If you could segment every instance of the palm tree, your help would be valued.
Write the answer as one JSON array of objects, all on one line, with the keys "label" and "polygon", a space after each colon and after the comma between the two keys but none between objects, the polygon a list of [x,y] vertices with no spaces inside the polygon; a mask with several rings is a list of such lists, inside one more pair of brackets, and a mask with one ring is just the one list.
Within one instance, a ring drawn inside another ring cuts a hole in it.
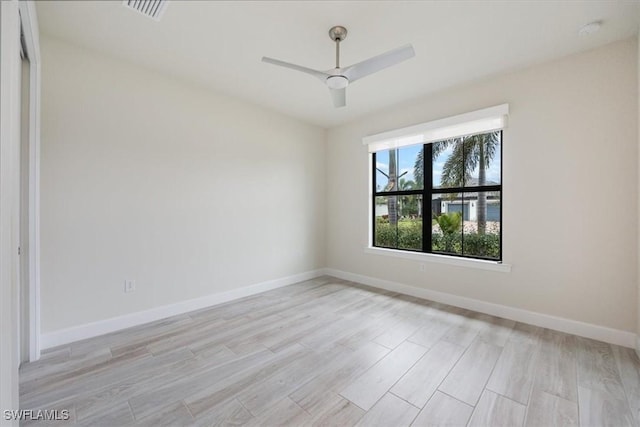
[{"label": "palm tree", "polygon": [[[494,157],[500,141],[499,131],[476,135],[466,136],[438,142],[432,145],[432,161],[448,148],[452,147],[452,152],[444,164],[441,182],[444,187],[463,187],[470,179],[473,171],[478,167],[478,186],[486,185],[486,170]],[[484,234],[486,230],[487,198],[486,192],[478,192],[477,211],[478,234]],[[422,150],[416,158],[414,175],[418,180],[418,175],[422,176],[424,157]]]},{"label": "palm tree", "polygon": [[399,189],[402,190],[412,190],[416,188],[416,183],[412,180],[406,180],[401,178],[399,181]]},{"label": "palm tree", "polygon": [[[397,149],[391,149],[389,152],[389,172],[388,174],[379,168],[376,169],[387,178],[388,182],[383,191],[398,191],[398,180],[408,172],[405,172],[398,176],[396,157]],[[398,218],[397,205],[397,196],[387,196],[388,215],[389,223],[393,226],[397,225]]]},{"label": "palm tree", "polygon": [[[411,196],[401,196],[402,206],[402,216],[409,215],[416,215],[420,216],[421,212],[421,205],[418,199],[416,194]],[[413,180],[400,178],[399,183],[398,190],[413,190],[417,188],[416,184]]]},{"label": "palm tree", "polygon": [[418,183],[423,183],[424,181],[424,158],[423,160],[424,154],[424,147],[418,152],[414,166],[414,174],[415,182]]}]

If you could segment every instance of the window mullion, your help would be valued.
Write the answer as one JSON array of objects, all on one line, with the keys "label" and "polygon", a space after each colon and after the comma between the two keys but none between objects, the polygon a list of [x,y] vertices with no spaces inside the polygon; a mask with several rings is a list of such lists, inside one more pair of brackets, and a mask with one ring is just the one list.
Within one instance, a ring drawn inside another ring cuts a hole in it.
[{"label": "window mullion", "polygon": [[[462,223],[460,241],[461,247],[461,251],[460,255],[464,256],[464,242],[465,238],[464,227],[465,200],[464,195],[465,195],[464,191],[460,193],[461,199],[461,216],[462,214],[461,223]],[[465,145],[465,140],[463,137],[460,142],[462,145],[462,163],[461,167],[462,173],[462,187],[465,188],[466,184],[466,164],[465,159],[466,154]]]},{"label": "window mullion", "polygon": [[375,240],[376,232],[376,202],[377,184],[376,179],[377,181],[377,170],[376,168],[377,162],[376,158],[377,154],[375,151],[372,155],[372,201],[371,199],[372,207],[372,224],[371,231],[372,229],[372,234],[371,238],[372,246],[376,246],[376,238]]},{"label": "window mullion", "polygon": [[423,149],[423,211],[422,209],[423,252],[432,253],[432,232],[431,228],[432,218],[432,199],[433,177],[432,168],[433,164],[432,153],[432,144],[424,144]]}]

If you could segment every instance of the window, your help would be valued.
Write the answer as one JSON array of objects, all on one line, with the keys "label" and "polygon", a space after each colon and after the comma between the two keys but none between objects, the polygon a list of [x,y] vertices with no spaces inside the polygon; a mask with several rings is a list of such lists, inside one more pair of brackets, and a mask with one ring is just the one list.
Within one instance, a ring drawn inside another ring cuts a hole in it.
[{"label": "window", "polygon": [[[416,127],[409,128],[414,135],[396,131],[391,139],[386,138],[388,133],[373,137],[373,142],[365,140],[372,152],[372,245],[376,247],[498,261],[502,261],[502,129],[506,122],[506,105],[468,114],[484,113],[490,117],[504,115],[505,119],[483,126],[477,124],[488,122],[481,120],[460,120],[460,124],[448,123],[446,128],[424,124],[422,133],[416,133]],[[424,128],[431,126],[432,138],[425,137]],[[470,116],[463,115],[437,122],[449,121]],[[450,136],[445,139],[429,140],[443,134]],[[484,132],[473,132],[475,126]]]}]

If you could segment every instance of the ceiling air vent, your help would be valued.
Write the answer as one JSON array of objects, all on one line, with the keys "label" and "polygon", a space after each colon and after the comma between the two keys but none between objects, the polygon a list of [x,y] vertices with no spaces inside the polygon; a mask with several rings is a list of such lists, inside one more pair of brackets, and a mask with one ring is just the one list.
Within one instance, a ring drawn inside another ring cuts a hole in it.
[{"label": "ceiling air vent", "polygon": [[168,0],[123,0],[123,5],[155,20],[159,21],[163,13],[167,6]]}]

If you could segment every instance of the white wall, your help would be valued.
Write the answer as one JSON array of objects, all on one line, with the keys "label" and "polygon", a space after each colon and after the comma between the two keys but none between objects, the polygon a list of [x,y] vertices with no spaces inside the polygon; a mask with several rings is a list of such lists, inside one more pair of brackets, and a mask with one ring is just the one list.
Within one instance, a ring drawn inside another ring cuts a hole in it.
[{"label": "white wall", "polygon": [[19,297],[18,277],[19,264],[17,252],[19,237],[19,199],[20,117],[20,55],[19,51],[20,24],[17,1],[1,1],[0,6],[0,94],[0,172],[0,351],[0,425],[17,425],[16,422],[5,420],[4,410],[18,409],[18,370],[19,364],[18,313]]},{"label": "white wall", "polygon": [[[636,330],[638,197],[638,76],[636,71],[638,51],[636,38],[463,87],[441,92],[328,131],[327,204],[327,263],[330,268],[389,281],[589,323],[632,333]],[[426,273],[419,272],[419,262],[363,253],[368,241],[368,203],[369,158],[361,140],[363,136],[495,105],[510,103],[509,127],[504,133],[503,158],[503,244],[504,262],[512,264],[511,274],[428,262]]]},{"label": "white wall", "polygon": [[[41,266],[42,329],[45,333],[222,292],[323,267],[325,242],[325,131],[269,111],[158,74],[154,72],[42,36],[41,241]],[[124,294],[124,279],[136,280],[137,291]]]}]

